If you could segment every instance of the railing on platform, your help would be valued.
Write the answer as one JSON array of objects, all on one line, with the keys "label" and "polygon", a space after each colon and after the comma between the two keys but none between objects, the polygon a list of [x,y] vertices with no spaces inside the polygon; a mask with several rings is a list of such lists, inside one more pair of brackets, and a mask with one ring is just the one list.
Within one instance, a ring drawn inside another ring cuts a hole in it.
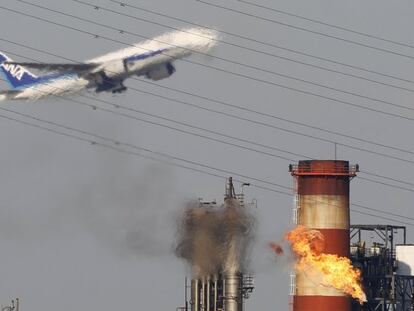
[{"label": "railing on platform", "polygon": [[343,165],[345,164],[340,162],[336,163],[330,163],[330,165],[316,165],[311,162],[308,163],[292,164],[289,166],[289,170],[294,176],[303,175],[323,175],[330,176],[328,175],[335,176],[347,176],[354,177],[359,170],[359,165]]}]

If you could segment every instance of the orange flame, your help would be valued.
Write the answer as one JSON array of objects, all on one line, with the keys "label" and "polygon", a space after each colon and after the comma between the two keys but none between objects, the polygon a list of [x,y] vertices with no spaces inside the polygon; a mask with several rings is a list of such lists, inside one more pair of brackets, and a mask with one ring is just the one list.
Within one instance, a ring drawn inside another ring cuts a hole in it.
[{"label": "orange flame", "polygon": [[324,236],[320,231],[308,229],[302,226],[299,226],[286,234],[285,239],[291,243],[291,247],[293,251],[297,256],[297,261],[295,267],[296,270],[301,271],[308,269],[322,273],[323,279],[323,285],[330,286],[339,290],[349,295],[358,300],[360,304],[366,301],[366,296],[361,286],[360,279],[361,272],[357,269],[353,268],[351,261],[347,258],[331,254],[326,254],[322,253],[324,246]]}]

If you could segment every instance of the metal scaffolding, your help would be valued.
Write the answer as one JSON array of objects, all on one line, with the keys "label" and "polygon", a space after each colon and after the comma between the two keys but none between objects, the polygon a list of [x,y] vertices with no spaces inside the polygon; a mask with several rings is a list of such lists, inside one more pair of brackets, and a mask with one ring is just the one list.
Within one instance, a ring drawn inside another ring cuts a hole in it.
[{"label": "metal scaffolding", "polygon": [[367,302],[362,306],[355,302],[353,304],[353,311],[414,311],[414,276],[400,275],[396,273],[397,265],[395,247],[397,245],[406,245],[406,227],[402,226],[382,225],[352,225],[350,228],[351,250],[351,259],[355,267],[361,269],[363,287],[367,296]]}]

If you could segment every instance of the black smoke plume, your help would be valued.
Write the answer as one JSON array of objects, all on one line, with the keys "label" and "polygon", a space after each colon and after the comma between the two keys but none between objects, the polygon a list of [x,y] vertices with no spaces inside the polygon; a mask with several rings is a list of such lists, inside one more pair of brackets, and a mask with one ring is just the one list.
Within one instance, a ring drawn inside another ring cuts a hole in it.
[{"label": "black smoke plume", "polygon": [[250,248],[254,235],[255,219],[252,214],[248,212],[246,208],[240,206],[235,199],[231,199],[221,206],[217,206],[213,204],[202,204],[198,202],[190,202],[182,212],[177,223],[177,236],[176,255],[180,258],[184,259],[190,266],[194,277],[200,277],[212,275],[230,270],[243,272],[247,269],[249,258]]}]

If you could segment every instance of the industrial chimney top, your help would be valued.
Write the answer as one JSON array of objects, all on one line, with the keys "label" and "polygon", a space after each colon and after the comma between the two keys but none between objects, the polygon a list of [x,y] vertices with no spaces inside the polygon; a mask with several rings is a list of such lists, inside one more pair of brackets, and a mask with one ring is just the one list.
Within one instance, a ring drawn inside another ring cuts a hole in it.
[{"label": "industrial chimney top", "polygon": [[297,164],[293,164],[289,165],[289,172],[291,172],[292,176],[344,176],[355,177],[357,172],[359,171],[359,165],[349,165],[349,161],[337,160],[302,160]]}]

